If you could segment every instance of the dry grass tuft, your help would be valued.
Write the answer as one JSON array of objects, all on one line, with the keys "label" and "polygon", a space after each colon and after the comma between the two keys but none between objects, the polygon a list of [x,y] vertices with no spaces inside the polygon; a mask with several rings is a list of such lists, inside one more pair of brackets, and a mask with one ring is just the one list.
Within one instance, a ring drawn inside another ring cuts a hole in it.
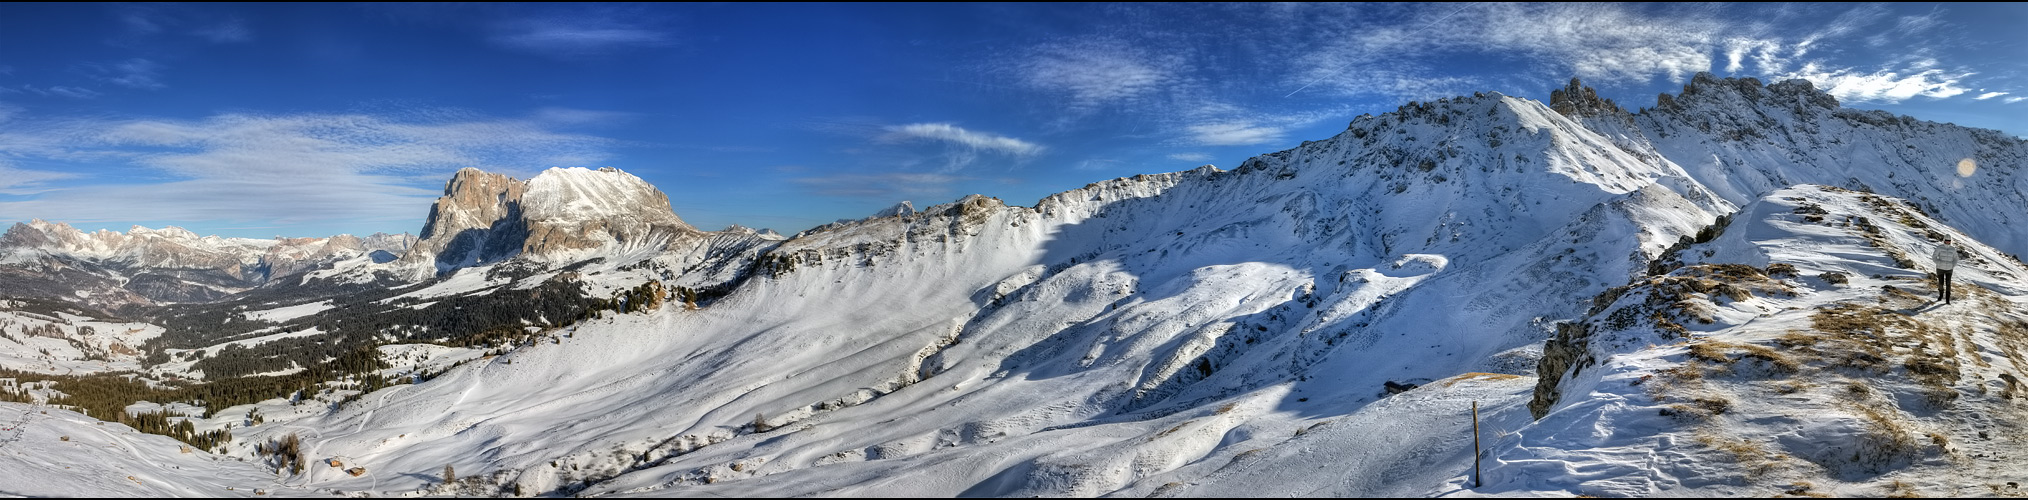
[{"label": "dry grass tuft", "polygon": [[1507,380],[1522,378],[1520,375],[1495,373],[1475,372],[1471,372],[1452,377],[1444,381],[1444,386],[1449,387],[1455,384],[1466,380],[1481,379],[1492,381]]},{"label": "dry grass tuft", "polygon": [[1896,480],[1887,485],[1887,492],[1885,496],[1889,498],[1919,498],[1920,496],[1916,491],[1912,485],[1902,481]]},{"label": "dry grass tuft", "polygon": [[1793,265],[1785,263],[1772,263],[1765,269],[1764,274],[1771,278],[1781,279],[1792,278],[1798,275],[1798,271]]},{"label": "dry grass tuft", "polygon": [[1863,448],[1854,452],[1853,462],[1871,467],[1877,470],[1883,470],[1906,458],[1911,458],[1920,451],[1920,447],[1912,436],[1912,432],[1904,426],[1896,411],[1896,415],[1890,415],[1875,409],[1876,405],[1866,404],[1854,405],[1856,413],[1864,418],[1870,425],[1870,432],[1863,435]]},{"label": "dry grass tuft", "polygon": [[1696,439],[1700,444],[1725,453],[1731,457],[1734,463],[1741,465],[1749,476],[1757,477],[1772,471],[1780,466],[1785,456],[1779,453],[1770,452],[1763,444],[1746,439],[1725,437],[1706,432],[1699,432]]},{"label": "dry grass tuft", "polygon": [[1743,371],[1752,371],[1779,374],[1794,374],[1802,368],[1800,363],[1768,347],[1753,344],[1731,343],[1708,339],[1704,339],[1690,344],[1688,354],[1691,358],[1728,368],[1745,360],[1753,367]]}]

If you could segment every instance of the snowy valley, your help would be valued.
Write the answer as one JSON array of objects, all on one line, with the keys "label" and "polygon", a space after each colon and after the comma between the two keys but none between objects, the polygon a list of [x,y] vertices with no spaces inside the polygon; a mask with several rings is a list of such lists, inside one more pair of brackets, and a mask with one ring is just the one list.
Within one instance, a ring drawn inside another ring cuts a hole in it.
[{"label": "snowy valley", "polygon": [[[0,240],[0,390],[0,475],[47,479],[5,482],[0,494],[51,496],[1750,496],[2019,495],[2028,320],[2028,236],[2017,230],[2028,202],[2028,141],[1989,131],[1846,108],[1801,80],[1771,84],[1699,74],[1682,92],[1632,113],[1573,81],[1545,102],[1490,93],[1408,104],[1391,113],[1355,118],[1340,135],[1254,158],[1228,171],[1211,166],[1102,181],[1020,206],[978,195],[917,210],[910,205],[788,236],[741,227],[704,232],[685,223],[656,188],[618,169],[552,169],[525,181],[471,169],[456,173],[417,235],[228,241],[172,229],[88,234],[44,221],[14,225]],[[1928,256],[1948,238],[1966,250],[1952,304],[1939,303]]]}]

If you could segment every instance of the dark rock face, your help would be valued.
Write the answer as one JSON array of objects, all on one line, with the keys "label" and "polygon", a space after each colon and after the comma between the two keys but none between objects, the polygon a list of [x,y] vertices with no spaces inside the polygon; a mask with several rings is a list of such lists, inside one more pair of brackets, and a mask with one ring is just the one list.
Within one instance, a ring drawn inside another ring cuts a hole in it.
[{"label": "dark rock face", "polygon": [[521,199],[527,188],[525,183],[502,174],[488,173],[471,167],[458,171],[446,185],[444,193],[433,206],[418,241],[399,259],[404,262],[434,262],[441,268],[458,267],[504,259],[518,252],[520,240],[525,238],[526,230],[521,217]]},{"label": "dark rock face", "polygon": [[1611,100],[1599,97],[1593,89],[1582,85],[1578,78],[1573,78],[1565,88],[1551,91],[1549,107],[1562,115],[1573,118],[1627,115],[1626,111]]}]

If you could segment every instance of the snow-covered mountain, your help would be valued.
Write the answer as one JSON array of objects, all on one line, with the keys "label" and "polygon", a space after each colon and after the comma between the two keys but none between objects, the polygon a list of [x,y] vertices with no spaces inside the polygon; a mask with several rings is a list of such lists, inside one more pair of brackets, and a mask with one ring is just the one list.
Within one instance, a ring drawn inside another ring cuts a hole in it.
[{"label": "snow-covered mountain", "polygon": [[1744,204],[1774,190],[1798,184],[1820,184],[1872,192],[1909,200],[1947,224],[1958,227],[2009,254],[2028,254],[2028,235],[2015,229],[2028,222],[2028,213],[2015,208],[2028,206],[2028,143],[1997,131],[1924,121],[1879,111],[1842,108],[1836,99],[1801,79],[1766,85],[1752,78],[1719,79],[1700,73],[1677,96],[1660,95],[1656,106],[1631,116],[1634,127],[1603,126],[1625,112],[1584,115],[1582,122],[1622,143],[1651,144],[1655,152],[1679,165],[1700,183],[1734,204]]},{"label": "snow-covered mountain", "polygon": [[[1574,81],[1543,102],[1491,93],[1439,100],[1353,120],[1343,133],[1222,170],[1212,167],[1103,181],[1020,206],[978,195],[917,210],[911,203],[785,238],[742,228],[703,233],[681,222],[660,192],[619,170],[553,169],[526,181],[468,169],[454,176],[411,250],[394,262],[351,261],[248,292],[220,306],[260,328],[222,341],[254,350],[373,339],[385,375],[415,382],[363,393],[356,377],[283,399],[212,409],[198,430],[234,428],[223,454],[248,458],[294,434],[311,460],[347,463],[279,475],[271,494],[890,496],[1254,496],[1972,494],[2021,466],[2004,454],[2013,439],[1977,428],[2027,424],[2013,407],[2027,270],[2009,255],[2028,243],[2015,230],[2028,144],[2001,134],[1848,109],[1804,83],[1698,77],[1680,94],[1633,114]],[[1928,305],[1925,256],[1945,237],[1964,242],[1960,304]],[[327,297],[283,292],[390,270],[415,281],[367,296]],[[585,320],[505,311],[477,342],[451,342],[482,305],[539,301],[521,309],[583,312]],[[228,348],[185,341],[148,373],[168,377]],[[1485,444],[1483,487],[1472,482],[1474,407]],[[556,292],[603,300],[585,309],[556,308]],[[417,323],[350,325],[413,314]],[[110,452],[47,446],[68,457]],[[450,467],[464,480],[439,485]]]},{"label": "snow-covered mountain", "polygon": [[506,176],[468,168],[459,171],[446,186],[445,193],[432,208],[419,242],[399,259],[404,264],[434,264],[432,276],[463,267],[497,262],[515,257],[546,262],[570,262],[604,254],[664,250],[701,237],[701,233],[674,214],[666,195],[637,177],[609,167],[596,170],[581,168],[552,168],[524,182]]},{"label": "snow-covered mountain", "polygon": [[36,220],[12,225],[0,238],[0,274],[10,277],[0,291],[6,295],[73,299],[82,298],[91,305],[108,308],[166,302],[208,302],[288,276],[351,259],[386,263],[415,242],[414,236],[377,234],[362,238],[346,234],[327,238],[283,238],[267,239],[202,237],[178,227],[155,229],[136,226],[124,233],[105,230],[87,233],[66,224]]}]

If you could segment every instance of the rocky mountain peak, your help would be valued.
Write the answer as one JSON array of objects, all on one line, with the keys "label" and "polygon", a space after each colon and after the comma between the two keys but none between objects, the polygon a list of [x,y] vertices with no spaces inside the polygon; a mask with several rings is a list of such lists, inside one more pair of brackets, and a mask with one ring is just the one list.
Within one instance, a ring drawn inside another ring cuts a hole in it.
[{"label": "rocky mountain peak", "polygon": [[1721,79],[1708,72],[1700,72],[1694,76],[1678,95],[1660,94],[1657,99],[1657,109],[1679,113],[1689,107],[1720,105],[1732,101],[1754,104],[1775,104],[1794,108],[1800,112],[1808,108],[1830,110],[1839,108],[1840,104],[1834,96],[1818,89],[1807,80],[1793,79],[1766,85],[1758,79],[1747,77]]},{"label": "rocky mountain peak", "polygon": [[1627,115],[1628,113],[1610,99],[1599,97],[1594,89],[1583,85],[1578,78],[1572,78],[1564,88],[1552,90],[1549,103],[1550,108],[1567,117],[1578,119],[1590,117]]},{"label": "rocky mountain peak", "polygon": [[444,195],[434,204],[420,239],[400,260],[409,264],[434,263],[436,272],[497,261],[522,255],[546,259],[568,258],[584,251],[614,246],[655,245],[654,240],[667,240],[669,235],[699,232],[674,213],[666,195],[642,179],[610,166],[594,170],[578,167],[549,169],[526,181],[472,168],[460,169],[446,185]]}]

